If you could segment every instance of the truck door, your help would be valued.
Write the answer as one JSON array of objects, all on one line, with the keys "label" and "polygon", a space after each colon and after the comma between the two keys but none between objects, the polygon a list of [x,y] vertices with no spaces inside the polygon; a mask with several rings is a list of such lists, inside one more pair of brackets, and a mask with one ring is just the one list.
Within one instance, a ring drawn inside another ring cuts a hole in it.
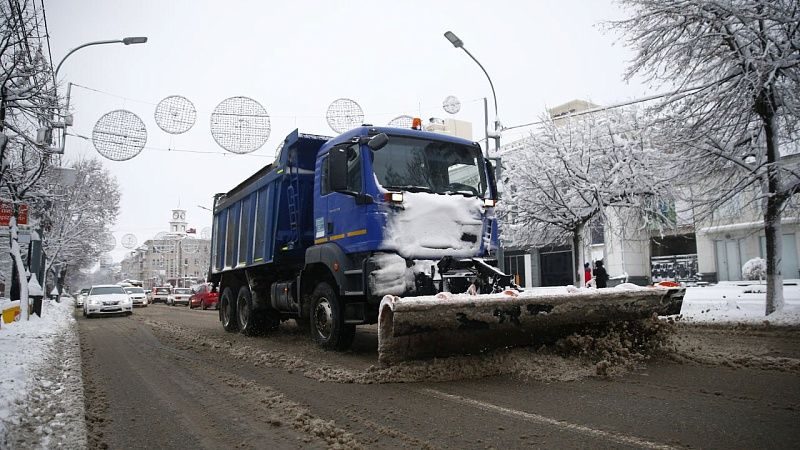
[{"label": "truck door", "polygon": [[[332,148],[323,164],[323,180],[327,182],[327,192],[325,196],[327,203],[327,208],[325,220],[325,235],[327,242],[337,242],[345,252],[358,251],[356,247],[360,239],[352,238],[366,234],[366,205],[364,193],[364,180],[362,156],[362,150],[359,144],[354,143],[339,146]],[[321,192],[326,192],[324,185]]]}]

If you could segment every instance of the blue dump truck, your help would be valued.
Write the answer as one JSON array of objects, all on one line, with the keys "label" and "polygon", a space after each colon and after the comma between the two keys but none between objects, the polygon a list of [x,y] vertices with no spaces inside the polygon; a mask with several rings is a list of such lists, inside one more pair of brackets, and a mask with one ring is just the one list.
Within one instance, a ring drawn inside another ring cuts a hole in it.
[{"label": "blue dump truck", "polygon": [[[498,230],[495,208],[497,191],[492,169],[477,143],[447,135],[409,129],[376,127],[364,125],[333,138],[292,132],[284,140],[273,163],[265,166],[230,191],[215,195],[210,280],[220,294],[220,320],[225,330],[252,335],[277,327],[282,320],[295,319],[322,348],[341,350],[350,347],[357,325],[378,323],[380,310],[379,348],[398,355],[410,346],[418,347],[413,356],[462,350],[444,345],[447,340],[476,343],[480,349],[491,347],[491,342],[526,341],[561,307],[557,300],[520,295],[509,276],[495,268]],[[570,302],[572,320],[581,322],[581,308]],[[639,314],[647,316],[657,309],[648,303]]]}]

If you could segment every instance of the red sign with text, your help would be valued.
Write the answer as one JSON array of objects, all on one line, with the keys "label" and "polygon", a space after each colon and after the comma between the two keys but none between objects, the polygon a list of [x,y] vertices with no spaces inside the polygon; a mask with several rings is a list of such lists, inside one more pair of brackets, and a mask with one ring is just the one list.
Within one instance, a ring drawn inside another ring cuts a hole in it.
[{"label": "red sign with text", "polygon": [[[0,226],[9,226],[9,222],[13,214],[13,206],[10,202],[0,201]],[[19,204],[19,211],[17,221],[17,225],[28,225],[28,205],[24,204]]]}]

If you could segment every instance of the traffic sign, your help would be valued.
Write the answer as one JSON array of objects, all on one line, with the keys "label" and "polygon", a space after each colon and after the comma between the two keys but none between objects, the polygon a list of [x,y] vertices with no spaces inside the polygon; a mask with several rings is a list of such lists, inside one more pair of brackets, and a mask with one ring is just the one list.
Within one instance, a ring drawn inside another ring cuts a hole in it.
[{"label": "traffic sign", "polygon": [[[8,227],[13,213],[13,205],[9,202],[0,199],[0,226]],[[20,204],[19,207],[17,221],[17,225],[28,225],[28,204]]]}]

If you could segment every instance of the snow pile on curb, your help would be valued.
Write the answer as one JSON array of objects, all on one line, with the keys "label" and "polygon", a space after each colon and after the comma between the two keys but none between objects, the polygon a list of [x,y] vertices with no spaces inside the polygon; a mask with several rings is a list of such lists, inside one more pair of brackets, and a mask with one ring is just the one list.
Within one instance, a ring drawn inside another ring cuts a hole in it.
[{"label": "snow pile on curb", "polygon": [[765,317],[766,293],[766,284],[757,281],[722,282],[712,286],[687,288],[681,311],[683,321],[697,323],[728,323],[761,324],[768,322],[772,325],[800,325],[800,280],[786,280],[784,284],[784,295],[785,305],[784,310]]},{"label": "snow pile on curb", "polygon": [[42,317],[32,315],[29,321],[20,321],[0,326],[0,417],[0,448],[86,448],[82,382],[80,368],[80,353],[73,315],[74,303],[68,299],[59,303],[43,300]]}]

